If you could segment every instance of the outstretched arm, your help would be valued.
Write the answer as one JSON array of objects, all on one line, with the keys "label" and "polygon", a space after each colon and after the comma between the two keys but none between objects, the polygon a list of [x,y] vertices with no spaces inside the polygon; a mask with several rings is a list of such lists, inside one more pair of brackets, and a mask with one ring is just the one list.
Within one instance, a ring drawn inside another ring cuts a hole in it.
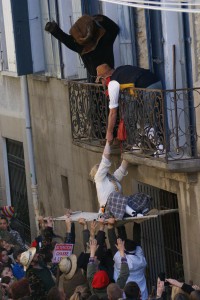
[{"label": "outstretched arm", "polygon": [[52,34],[56,39],[62,43],[67,47],[73,51],[80,53],[82,52],[83,46],[80,45],[76,43],[72,36],[67,34],[61,30],[61,29],[55,21],[51,21],[53,22],[48,22],[45,26],[45,31],[46,31]]},{"label": "outstretched arm", "polygon": [[128,169],[128,163],[127,161],[123,159],[120,166],[113,174],[118,181],[120,182],[123,178],[125,176],[128,174],[127,167]]},{"label": "outstretched arm", "polygon": [[123,242],[121,239],[117,239],[117,242],[116,247],[118,250],[120,254],[121,260],[121,266],[119,276],[117,280],[117,283],[121,289],[123,289],[129,276],[129,269],[127,261],[125,254],[124,240]]},{"label": "outstretched arm", "polygon": [[112,142],[113,138],[113,131],[116,123],[117,115],[117,108],[112,108],[114,109],[110,109],[109,113],[108,122],[108,126],[106,136],[106,138],[108,142]]}]

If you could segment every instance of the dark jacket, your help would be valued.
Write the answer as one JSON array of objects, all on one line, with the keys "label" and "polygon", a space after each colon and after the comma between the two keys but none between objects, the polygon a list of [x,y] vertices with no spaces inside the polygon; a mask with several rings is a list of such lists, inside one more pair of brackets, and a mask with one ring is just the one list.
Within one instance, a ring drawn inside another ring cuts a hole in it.
[{"label": "dark jacket", "polygon": [[51,33],[53,36],[66,46],[73,51],[77,52],[81,57],[83,61],[85,67],[92,78],[91,79],[94,83],[95,79],[91,76],[96,76],[96,70],[97,66],[106,63],[113,68],[114,66],[114,62],[113,45],[116,37],[119,32],[119,28],[117,24],[107,17],[102,15],[95,15],[95,17],[98,22],[106,31],[105,33],[99,41],[96,47],[93,51],[81,55],[84,46],[79,45],[73,38],[72,36],[67,34],[61,30],[58,25],[55,31]]},{"label": "dark jacket", "polygon": [[156,82],[159,81],[155,74],[153,74],[150,70],[130,65],[126,65],[116,68],[111,77],[110,80],[116,80],[118,83],[123,84],[130,83],[134,83],[135,87],[144,88],[146,88]]}]

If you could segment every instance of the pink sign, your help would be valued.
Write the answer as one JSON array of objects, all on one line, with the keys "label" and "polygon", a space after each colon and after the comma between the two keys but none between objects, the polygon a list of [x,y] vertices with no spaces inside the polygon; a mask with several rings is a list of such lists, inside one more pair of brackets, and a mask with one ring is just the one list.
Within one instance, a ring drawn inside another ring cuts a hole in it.
[{"label": "pink sign", "polygon": [[73,244],[56,244],[54,249],[52,262],[55,263],[59,263],[62,257],[70,256],[72,254],[73,248]]}]

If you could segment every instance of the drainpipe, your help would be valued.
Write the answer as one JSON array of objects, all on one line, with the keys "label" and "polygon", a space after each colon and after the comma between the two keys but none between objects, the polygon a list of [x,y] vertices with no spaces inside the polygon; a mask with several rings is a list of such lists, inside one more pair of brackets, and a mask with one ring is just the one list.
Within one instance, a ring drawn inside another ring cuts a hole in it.
[{"label": "drainpipe", "polygon": [[21,83],[22,93],[24,101],[25,113],[26,133],[27,139],[28,153],[30,170],[31,182],[31,187],[33,204],[34,208],[35,220],[36,225],[37,233],[39,233],[38,220],[39,215],[38,196],[38,191],[36,175],[34,158],[32,133],[31,122],[30,111],[29,94],[28,89],[27,76],[23,75],[25,76],[21,76]]}]

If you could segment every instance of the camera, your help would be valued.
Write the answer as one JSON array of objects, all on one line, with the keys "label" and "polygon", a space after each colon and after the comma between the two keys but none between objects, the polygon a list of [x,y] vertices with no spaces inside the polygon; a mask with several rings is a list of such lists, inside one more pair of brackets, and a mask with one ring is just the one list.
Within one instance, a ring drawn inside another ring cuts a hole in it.
[{"label": "camera", "polygon": [[158,276],[162,282],[163,280],[164,282],[164,286],[168,286],[171,284],[169,282],[165,281],[166,277],[165,279],[165,272],[161,272]]}]

